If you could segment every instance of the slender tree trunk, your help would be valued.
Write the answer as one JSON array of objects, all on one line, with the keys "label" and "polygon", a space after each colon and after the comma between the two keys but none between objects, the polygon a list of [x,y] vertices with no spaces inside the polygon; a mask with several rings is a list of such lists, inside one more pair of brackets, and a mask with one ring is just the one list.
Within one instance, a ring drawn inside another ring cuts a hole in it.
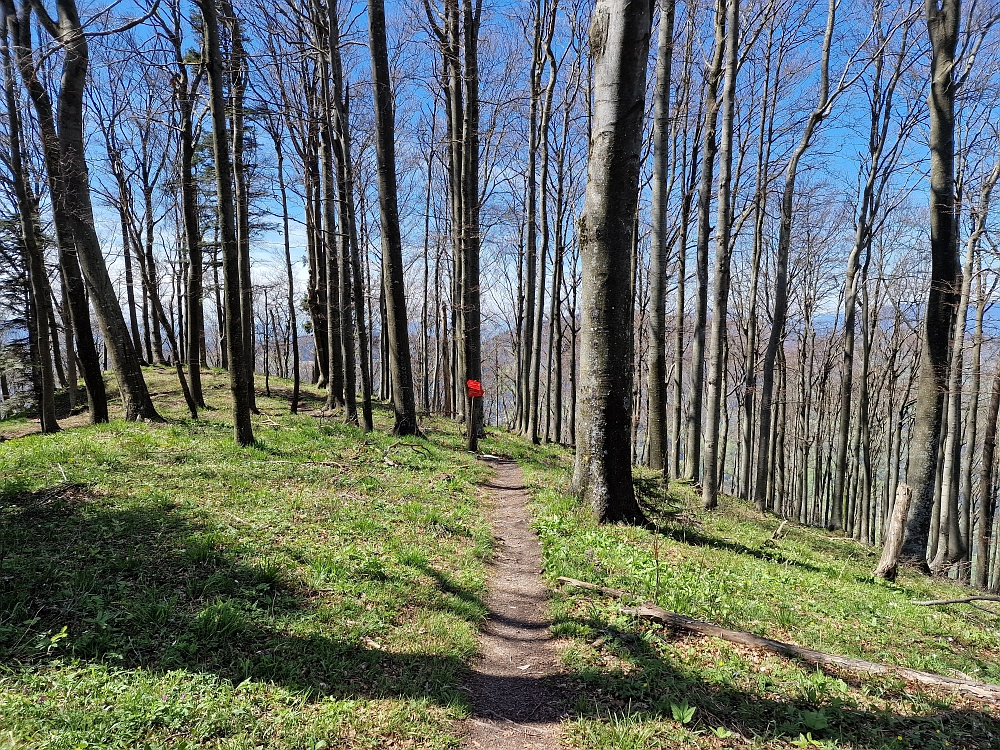
[{"label": "slender tree trunk", "polygon": [[817,104],[808,119],[799,142],[786,167],[780,210],[779,234],[776,252],[776,267],[772,324],[764,356],[761,381],[758,458],[754,492],[756,504],[760,510],[764,510],[772,476],[768,466],[769,447],[772,431],[772,404],[775,364],[784,335],[788,293],[788,268],[794,192],[798,165],[809,145],[815,130],[829,113],[831,104],[829,76],[829,62],[836,11],[838,4],[837,0],[829,0],[820,64],[821,79]]},{"label": "slender tree trunk", "polygon": [[240,314],[240,331],[242,338],[242,363],[246,370],[247,396],[252,413],[258,413],[255,396],[254,379],[256,357],[255,352],[253,298],[251,270],[249,212],[249,195],[244,158],[245,144],[244,97],[249,75],[242,35],[241,23],[234,11],[230,0],[220,0],[219,8],[229,29],[231,54],[228,67],[229,79],[229,103],[232,126],[231,138],[232,146],[232,156],[231,167],[234,191],[236,232],[238,254]]},{"label": "slender tree trunk", "polygon": [[193,165],[195,154],[194,127],[192,111],[194,104],[192,100],[196,94],[198,77],[193,87],[189,84],[185,63],[178,48],[178,76],[174,94],[179,103],[181,160],[181,199],[188,258],[187,298],[188,302],[187,327],[187,361],[192,397],[198,406],[205,407],[201,378],[202,357],[201,353],[204,336],[204,313],[203,309],[204,279],[202,241],[198,207],[198,186],[195,179]]},{"label": "slender tree trunk", "polygon": [[416,419],[412,379],[403,273],[402,250],[397,199],[393,96],[390,81],[383,0],[368,0],[370,49],[372,57],[372,77],[375,100],[376,150],[378,169],[382,242],[383,286],[386,298],[386,319],[390,358],[395,419],[393,433],[399,435],[420,434]]},{"label": "slender tree trunk", "polygon": [[666,470],[667,430],[666,401],[666,328],[668,159],[670,127],[670,86],[675,0],[659,0],[660,14],[657,48],[656,79],[654,94],[654,162],[652,180],[650,275],[649,375],[648,379],[649,409],[647,423],[650,468],[662,471]]},{"label": "slender tree trunk", "polygon": [[[728,301],[731,277],[732,183],[732,156],[734,127],[735,93],[738,59],[739,25],[739,0],[720,1],[716,10],[716,44],[721,47],[724,42],[726,51],[725,78],[722,105],[722,135],[720,154],[717,227],[716,234],[715,301],[709,350],[708,399],[704,440],[705,454],[705,467],[702,498],[705,509],[717,508],[719,488],[719,434],[722,404],[725,393],[725,371],[726,337],[728,321]],[[724,460],[725,448],[723,443],[722,454]]]},{"label": "slender tree trunk", "polygon": [[41,388],[38,410],[42,433],[57,433],[60,428],[56,419],[54,395],[55,389],[49,319],[52,314],[52,304],[47,282],[43,251],[39,244],[35,219],[36,206],[25,175],[20,143],[21,137],[21,127],[17,101],[15,97],[14,82],[7,42],[7,31],[4,27],[1,51],[8,124],[9,163],[19,219],[26,266],[28,272],[34,317],[33,323],[37,353],[38,378]]},{"label": "slender tree trunk", "polygon": [[[465,57],[465,99],[462,172],[463,204],[463,258],[464,344],[465,380],[482,381],[480,286],[480,222],[479,181],[479,96],[478,41],[481,0],[463,0],[464,53]],[[478,439],[483,436],[483,399],[468,398],[467,402],[466,447],[468,451],[478,451]]]},{"label": "slender tree trunk", "polygon": [[[687,448],[685,452],[685,475],[691,481],[698,482],[701,475],[701,456],[704,384],[705,376],[705,338],[707,322],[709,247],[711,232],[710,212],[717,143],[716,139],[719,105],[718,88],[722,75],[725,46],[721,23],[717,23],[712,59],[707,72],[701,170],[697,207],[698,225],[696,260],[697,289],[692,351],[690,404],[687,419]],[[725,13],[725,0],[716,0],[716,18],[723,18]]]},{"label": "slender tree trunk", "polygon": [[290,244],[288,201],[283,169],[284,165],[283,152],[280,133],[276,129],[272,134],[276,156],[280,198],[282,209],[282,222],[285,258],[288,288],[287,302],[289,315],[290,337],[292,356],[292,372],[293,386],[290,410],[292,414],[298,413],[298,407],[300,388],[300,357],[294,276]]},{"label": "slender tree trunk", "polygon": [[[994,474],[998,419],[1000,415],[1000,359],[998,359],[994,374],[990,398],[985,420],[982,459],[979,477],[979,494],[980,502],[977,529],[977,542],[979,564],[973,567],[972,585],[978,588],[986,587],[989,569],[990,538],[986,535],[991,526],[991,519],[998,516],[993,496],[994,490]],[[995,530],[992,536],[992,544],[995,550],[999,545]]]},{"label": "slender tree trunk", "polygon": [[230,385],[233,395],[234,432],[237,445],[248,446],[254,443],[251,419],[251,396],[252,386],[244,359],[245,355],[241,324],[240,250],[238,245],[232,188],[232,179],[227,131],[223,73],[216,4],[211,0],[196,0],[204,19],[204,52],[208,73],[219,213],[220,218],[224,277],[225,281],[225,315],[226,345],[229,365]]}]

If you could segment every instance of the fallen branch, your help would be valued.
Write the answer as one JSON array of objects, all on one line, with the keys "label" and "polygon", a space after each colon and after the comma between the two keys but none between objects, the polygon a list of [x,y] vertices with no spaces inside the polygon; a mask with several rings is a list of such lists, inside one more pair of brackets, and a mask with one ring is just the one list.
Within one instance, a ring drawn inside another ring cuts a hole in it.
[{"label": "fallen branch", "polygon": [[[645,604],[631,609],[622,609],[625,613],[675,628],[765,650],[816,665],[831,665],[857,673],[892,675],[924,684],[949,689],[984,700],[995,705],[1000,705],[1000,686],[969,680],[948,677],[897,666],[885,665],[827,653],[759,636],[749,632],[733,630],[671,612],[650,604]],[[558,581],[570,586],[596,591],[619,598],[629,595],[619,590],[597,586],[573,579],[562,577]]]},{"label": "fallen branch", "polygon": [[787,518],[780,523],[780,524],[769,539],[764,542],[762,546],[767,547],[778,547],[777,542],[780,538],[783,531],[787,523]]},{"label": "fallen branch", "polygon": [[916,601],[911,603],[921,606],[930,606],[954,604],[969,603],[977,601],[987,601],[1000,602],[1000,596],[991,596],[978,595],[968,597],[955,599]]},{"label": "fallen branch", "polygon": [[566,577],[558,577],[557,582],[576,588],[594,591],[618,598],[622,598],[628,596],[627,592],[617,589],[597,585]]},{"label": "fallen branch", "polygon": [[409,448],[428,456],[430,455],[430,453],[425,446],[419,444],[396,441],[388,446],[383,453],[383,458],[388,465],[397,465],[388,458],[388,457],[391,452],[396,449]]}]

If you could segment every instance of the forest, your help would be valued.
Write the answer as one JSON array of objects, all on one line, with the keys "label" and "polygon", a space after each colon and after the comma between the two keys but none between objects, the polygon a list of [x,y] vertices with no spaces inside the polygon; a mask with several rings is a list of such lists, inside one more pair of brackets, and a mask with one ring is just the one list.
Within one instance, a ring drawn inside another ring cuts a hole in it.
[{"label": "forest", "polygon": [[[271,686],[244,706],[261,719],[262,735],[178,720],[181,741],[153,722],[120,746],[363,746],[523,746],[496,734],[501,718],[537,730],[540,747],[740,747],[996,747],[996,716],[971,708],[979,699],[1000,706],[997,595],[1000,591],[1000,473],[996,448],[1000,408],[1000,272],[993,193],[1000,175],[1000,5],[992,0],[423,0],[0,0],[4,100],[0,136],[0,713],[17,692],[55,691],[83,659],[104,669],[198,670],[229,687],[190,687],[234,706],[242,682]],[[297,619],[298,595],[325,596],[334,584],[366,593],[383,619],[445,596],[455,622],[427,622],[427,632],[453,630],[444,655],[385,659],[382,630],[362,627],[360,664],[339,664],[342,632]],[[822,690],[726,683],[672,665],[679,652],[635,650],[654,628],[676,629],[812,664],[782,678],[789,684],[826,674]],[[329,694],[373,704],[332,725],[330,745],[312,718],[283,737],[277,705]],[[55,732],[50,714],[25,710],[10,747],[77,747],[111,728]],[[539,609],[515,632],[493,615],[501,580],[527,566],[544,577],[508,587]],[[96,530],[103,515],[187,586],[174,592]],[[528,684],[489,669],[490,649],[564,665]],[[516,652],[526,627],[580,642],[558,656]],[[858,640],[829,636],[829,597],[851,602]],[[922,644],[946,637],[948,651],[893,657],[894,636]],[[667,682],[666,699],[631,692],[630,669]],[[305,496],[322,497],[336,544],[304,510]],[[89,537],[111,568],[54,542]],[[88,667],[95,689],[147,689]],[[510,573],[489,540],[530,550]],[[615,700],[578,696],[573,711],[554,698],[586,684]],[[364,662],[381,676],[355,690],[347,674]],[[381,726],[376,702],[392,698],[402,714]],[[912,681],[965,698],[912,697]],[[296,638],[323,640],[321,670]],[[63,575],[68,605],[39,593]],[[442,726],[492,720],[493,736]],[[956,714],[947,742],[938,736],[939,709]],[[845,674],[893,674],[876,690]],[[735,584],[705,552],[730,554]],[[799,608],[793,591],[827,589]],[[123,622],[145,619],[127,647]],[[472,708],[454,709],[456,691],[469,690]],[[754,689],[781,708],[753,708]],[[159,627],[176,638],[168,649],[155,641]],[[575,688],[551,685],[576,668]],[[372,521],[361,496],[387,517]],[[509,502],[522,516],[496,515]]]}]

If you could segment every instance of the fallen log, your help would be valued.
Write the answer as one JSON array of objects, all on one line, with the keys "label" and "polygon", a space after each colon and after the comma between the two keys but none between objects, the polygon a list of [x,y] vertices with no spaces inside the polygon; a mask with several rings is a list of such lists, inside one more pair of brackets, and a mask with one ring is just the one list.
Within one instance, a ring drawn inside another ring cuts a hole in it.
[{"label": "fallen log", "polygon": [[[671,612],[650,604],[644,604],[634,608],[624,608],[622,612],[678,629],[717,638],[739,644],[764,650],[818,666],[828,665],[838,667],[855,673],[891,675],[923,684],[952,690],[1000,706],[1000,686],[964,679],[948,677],[899,666],[885,665],[858,659],[831,654],[763,637],[749,632],[733,630]],[[630,596],[625,592],[560,576],[558,581],[568,586],[598,592],[618,598]]]},{"label": "fallen log", "polygon": [[938,600],[916,601],[911,603],[921,606],[930,606],[954,604],[969,603],[977,601],[985,601],[1000,602],[1000,596],[977,595],[963,598]]}]

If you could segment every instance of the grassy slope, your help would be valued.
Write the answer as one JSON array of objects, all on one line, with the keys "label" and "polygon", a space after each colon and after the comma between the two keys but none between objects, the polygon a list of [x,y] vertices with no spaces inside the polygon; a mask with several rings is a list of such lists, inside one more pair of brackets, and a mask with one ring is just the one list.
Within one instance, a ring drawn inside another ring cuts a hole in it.
[{"label": "grassy slope", "polygon": [[[621,603],[568,592],[555,595],[555,632],[564,638],[562,652],[578,714],[569,731],[574,743],[589,748],[729,747],[1000,748],[999,715],[972,701],[922,690],[897,680],[826,674],[783,659],[712,639],[676,635],[619,614]],[[871,549],[813,528],[789,527],[775,548],[765,544],[779,523],[729,499],[716,514],[700,511],[695,494],[682,484],[667,497],[646,495],[664,529],[659,536],[659,604],[672,611],[827,651],[947,674],[963,673],[984,681],[1000,682],[1000,617],[966,605],[930,608],[912,605],[912,600],[962,595],[957,585],[904,573],[896,585],[874,580],[870,574],[878,559]],[[639,601],[656,598],[654,534],[637,528],[597,528],[587,511],[562,491],[569,477],[572,456],[558,448],[529,449],[506,439],[504,449],[518,457],[535,492],[535,525],[542,537],[547,577],[568,576],[631,591]],[[696,709],[684,725],[685,706]]]},{"label": "grassy slope", "polygon": [[[255,419],[260,446],[242,451],[232,446],[225,377],[217,372],[206,379],[210,409],[198,422],[187,421],[170,372],[149,373],[156,399],[171,420],[166,426],[115,424],[0,442],[0,748],[159,747],[280,748],[457,746],[451,720],[468,714],[459,684],[484,611],[480,599],[490,538],[475,486],[487,470],[464,453],[452,423],[433,421],[422,449],[407,448],[385,434],[390,415],[378,412],[381,432],[367,438],[332,419],[316,419],[320,399],[308,393],[312,414],[288,417],[284,400],[258,399],[266,415]],[[1000,748],[1000,721],[980,705],[891,680],[828,675],[717,640],[676,636],[620,615],[618,602],[560,593],[554,598],[555,631],[561,638],[572,718],[567,741],[584,748],[731,747]],[[648,496],[661,511],[659,603],[668,609],[839,653],[1000,682],[1000,618],[970,607],[919,608],[909,601],[954,593],[955,585],[905,575],[896,586],[872,581],[873,553],[857,544],[810,529],[790,527],[776,548],[763,545],[778,523],[731,501],[713,515],[696,510],[695,497],[682,486],[669,498]],[[654,536],[645,530],[596,527],[585,510],[562,492],[572,457],[559,447],[533,448],[511,436],[497,435],[486,450],[519,458],[536,495],[535,522],[543,540],[548,578],[567,575],[630,590],[641,600],[655,596]]]},{"label": "grassy slope", "polygon": [[[489,535],[475,487],[488,470],[462,451],[453,427],[442,421],[428,424],[430,441],[413,450],[385,434],[391,414],[378,412],[379,432],[369,437],[332,419],[287,415],[287,401],[258,397],[264,416],[254,419],[259,446],[244,450],[233,446],[225,374],[206,377],[208,410],[197,423],[185,419],[170,370],[148,372],[155,400],[170,420],[167,425],[112,424],[0,442],[0,747],[64,748],[209,747],[229,748],[452,747],[457,743],[450,721],[468,711],[457,685],[475,645]],[[321,404],[315,391],[306,395],[314,411]]]}]

